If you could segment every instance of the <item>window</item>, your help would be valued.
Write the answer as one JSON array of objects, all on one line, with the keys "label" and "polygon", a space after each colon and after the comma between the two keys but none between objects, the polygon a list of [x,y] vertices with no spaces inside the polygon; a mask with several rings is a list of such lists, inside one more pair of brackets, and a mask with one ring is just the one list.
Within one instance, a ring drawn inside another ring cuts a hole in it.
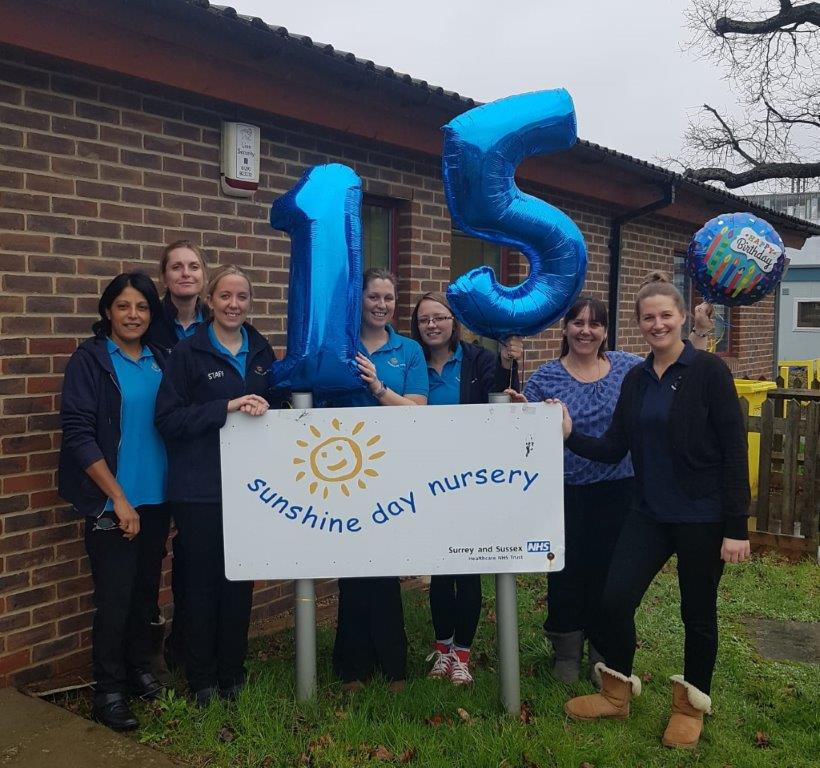
[{"label": "window", "polygon": [[820,299],[797,299],[795,302],[795,330],[804,331],[820,331]]},{"label": "window", "polygon": [[396,272],[397,264],[396,223],[395,206],[388,201],[381,201],[366,199],[362,207],[363,259],[363,271],[373,268],[381,268]]},{"label": "window", "polygon": [[[451,249],[451,267],[450,276],[451,282],[469,271],[479,266],[486,265],[492,267],[497,279],[503,283],[507,281],[507,254],[506,249],[494,243],[465,235],[457,231],[453,231]],[[467,341],[475,341],[492,351],[497,351],[499,345],[494,340],[477,336],[467,329],[463,327],[462,337]]]},{"label": "window", "polygon": [[[691,319],[694,308],[702,299],[700,295],[693,285],[685,267],[685,255],[676,252],[674,259],[673,283],[682,294],[689,313],[684,329],[684,334],[688,335],[691,331]],[[714,334],[714,348],[710,347],[710,351],[721,354],[731,354],[733,343],[732,323],[734,319],[734,314],[728,306],[714,304],[715,329]]]}]

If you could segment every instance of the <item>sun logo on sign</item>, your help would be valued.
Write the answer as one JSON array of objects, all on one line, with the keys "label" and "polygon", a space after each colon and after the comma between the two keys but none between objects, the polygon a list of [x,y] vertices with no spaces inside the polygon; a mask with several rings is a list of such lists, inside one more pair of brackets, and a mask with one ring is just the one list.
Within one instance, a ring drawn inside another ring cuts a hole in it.
[{"label": "sun logo on sign", "polygon": [[335,418],[330,422],[334,432],[326,437],[314,424],[308,427],[314,439],[312,442],[300,439],[296,441],[298,447],[307,451],[306,455],[298,456],[293,459],[293,464],[299,468],[295,477],[296,481],[307,480],[310,494],[321,492],[322,498],[327,500],[331,488],[336,487],[348,498],[353,487],[366,488],[366,478],[374,478],[380,475],[370,464],[385,456],[385,451],[374,448],[382,437],[376,434],[365,441],[365,436],[355,439],[365,425],[364,421],[357,422],[349,434],[344,435],[341,422]]}]

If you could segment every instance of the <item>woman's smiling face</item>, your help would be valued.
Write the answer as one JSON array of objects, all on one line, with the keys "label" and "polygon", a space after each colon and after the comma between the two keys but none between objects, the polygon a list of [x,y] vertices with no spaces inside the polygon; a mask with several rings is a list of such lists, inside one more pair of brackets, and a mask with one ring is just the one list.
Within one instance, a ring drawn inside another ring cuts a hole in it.
[{"label": "woman's smiling face", "polygon": [[208,300],[210,306],[213,312],[214,323],[226,331],[231,332],[238,330],[246,319],[251,306],[251,288],[247,279],[241,275],[233,274],[227,274],[220,278]]},{"label": "woman's smiling face", "polygon": [[383,330],[393,317],[396,301],[395,286],[389,279],[375,278],[370,280],[362,293],[362,325],[373,329]]},{"label": "woman's smiling face", "polygon": [[640,330],[653,352],[662,352],[669,349],[681,341],[682,329],[687,316],[681,311],[672,297],[656,293],[641,300],[638,322]]},{"label": "woman's smiling face", "polygon": [[448,308],[440,303],[431,299],[423,299],[419,305],[417,314],[418,330],[423,344],[431,350],[448,347],[453,333],[453,316]]}]

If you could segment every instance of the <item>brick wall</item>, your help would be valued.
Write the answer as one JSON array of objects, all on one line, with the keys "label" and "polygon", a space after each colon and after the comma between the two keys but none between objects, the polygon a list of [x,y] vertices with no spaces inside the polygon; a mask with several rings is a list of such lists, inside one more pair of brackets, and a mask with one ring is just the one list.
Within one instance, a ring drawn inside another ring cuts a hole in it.
[{"label": "brick wall", "polygon": [[[289,242],[267,224],[270,201],[293,185],[307,166],[328,161],[347,162],[361,175],[365,192],[397,201],[401,329],[405,331],[414,299],[421,291],[443,288],[449,279],[450,222],[441,185],[438,159],[406,153],[123,78],[61,66],[0,47],[0,399],[0,685],[42,680],[90,661],[91,581],[77,522],[55,493],[55,474],[60,438],[58,412],[62,369],[79,340],[89,335],[101,289],[118,272],[138,267],[154,275],[162,244],[184,236],[202,245],[211,263],[236,263],[248,270],[255,283],[254,323],[281,353],[284,346]],[[261,186],[254,199],[244,201],[220,195],[218,173],[220,119],[244,119],[262,127]],[[692,233],[655,217],[625,228],[622,294],[628,297],[649,265],[671,269],[672,253],[685,247]],[[587,290],[607,298],[609,211],[581,200],[549,196],[578,222],[591,249]],[[738,344],[750,372],[768,373],[771,360],[771,305],[763,303],[745,313]],[[265,583],[257,586],[253,619],[261,620],[288,605],[289,583]],[[558,332],[550,331],[528,342],[525,374],[558,350]],[[627,301],[621,311],[621,345],[642,350]],[[513,259],[512,274],[525,274],[520,259]],[[166,569],[162,601],[170,599]]]}]

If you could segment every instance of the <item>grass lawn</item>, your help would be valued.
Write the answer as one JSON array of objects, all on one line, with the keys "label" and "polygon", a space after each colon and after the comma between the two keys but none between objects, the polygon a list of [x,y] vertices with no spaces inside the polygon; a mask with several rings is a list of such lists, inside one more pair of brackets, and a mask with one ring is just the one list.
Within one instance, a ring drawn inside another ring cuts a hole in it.
[{"label": "grass lawn", "polygon": [[633,714],[627,722],[575,723],[565,717],[561,706],[569,694],[592,692],[588,682],[567,688],[551,680],[541,627],[544,612],[543,577],[530,575],[518,579],[523,715],[519,718],[505,716],[499,701],[496,667],[493,578],[485,578],[484,613],[473,652],[475,685],[468,690],[425,678],[431,631],[426,591],[405,592],[405,609],[411,648],[410,679],[405,694],[391,695],[383,681],[375,681],[364,691],[351,696],[342,693],[329,668],[333,629],[319,631],[319,694],[314,704],[295,705],[292,632],[255,640],[250,657],[250,682],[238,702],[230,705],[215,702],[202,712],[177,695],[137,709],[143,727],[134,737],[170,755],[197,766],[309,766],[313,768],[407,764],[442,768],[499,766],[504,768],[706,766],[744,768],[758,766],[785,768],[820,765],[820,666],[762,660],[750,644],[740,619],[745,616],[814,621],[820,619],[820,568],[811,564],[789,565],[768,557],[726,569],[720,597],[721,644],[713,688],[713,716],[708,719],[699,749],[693,752],[667,750],[659,744],[671,700],[669,675],[682,672],[682,634],[675,568],[668,568],[654,581],[638,615],[639,648],[634,672],[644,679],[644,694],[633,702]]}]

